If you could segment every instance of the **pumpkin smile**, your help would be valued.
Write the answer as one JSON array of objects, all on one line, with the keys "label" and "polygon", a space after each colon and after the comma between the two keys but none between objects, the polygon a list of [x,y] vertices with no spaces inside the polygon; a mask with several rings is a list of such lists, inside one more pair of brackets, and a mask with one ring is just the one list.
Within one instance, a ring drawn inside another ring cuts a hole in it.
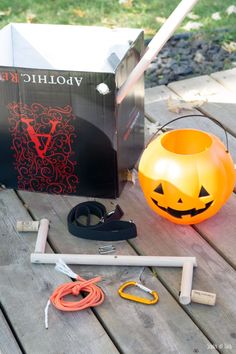
[{"label": "pumpkin smile", "polygon": [[165,207],[160,206],[156,200],[152,198],[151,198],[155,205],[162,210],[173,216],[177,218],[182,218],[182,216],[187,215],[191,215],[191,217],[198,215],[205,211],[210,207],[213,202],[213,201],[206,203],[204,208],[198,209],[194,208],[186,210],[180,210],[174,209],[170,207],[165,208]]}]

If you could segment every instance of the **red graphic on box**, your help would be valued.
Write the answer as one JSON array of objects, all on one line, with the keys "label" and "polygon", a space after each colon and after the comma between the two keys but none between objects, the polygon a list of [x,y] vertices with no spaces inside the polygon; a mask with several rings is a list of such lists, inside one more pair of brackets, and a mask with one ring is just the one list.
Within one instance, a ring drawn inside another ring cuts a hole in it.
[{"label": "red graphic on box", "polygon": [[19,83],[19,74],[17,72],[3,71],[4,72],[0,72],[0,81],[8,81],[14,83]]},{"label": "red graphic on box", "polygon": [[51,141],[52,135],[55,131],[58,121],[50,121],[51,127],[51,131],[47,134],[37,134],[31,124],[34,120],[32,119],[22,117],[20,120],[21,122],[26,123],[27,127],[27,131],[32,141],[35,145],[38,155],[42,158],[44,158],[47,151],[49,145]]},{"label": "red graphic on box", "polygon": [[10,113],[9,121],[10,123],[10,130],[12,138],[12,144],[11,148],[14,152],[14,166],[17,171],[18,188],[25,190],[63,194],[75,193],[78,182],[78,178],[75,172],[76,163],[72,146],[73,141],[76,138],[75,129],[72,123],[75,118],[73,114],[71,106],[59,107],[50,107],[35,103],[31,105],[14,102],[8,105]]}]

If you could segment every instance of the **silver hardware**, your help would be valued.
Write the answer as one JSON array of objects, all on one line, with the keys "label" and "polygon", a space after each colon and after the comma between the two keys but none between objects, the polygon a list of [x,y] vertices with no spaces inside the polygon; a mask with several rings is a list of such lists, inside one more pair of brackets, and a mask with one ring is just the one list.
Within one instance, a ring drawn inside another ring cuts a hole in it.
[{"label": "silver hardware", "polygon": [[110,245],[106,245],[102,246],[99,247],[99,253],[102,254],[110,253],[115,251],[116,250],[115,245],[114,247],[111,243]]},{"label": "silver hardware", "polygon": [[107,212],[107,217],[112,216],[110,215],[114,214],[115,211],[114,210],[112,211],[108,213]]}]

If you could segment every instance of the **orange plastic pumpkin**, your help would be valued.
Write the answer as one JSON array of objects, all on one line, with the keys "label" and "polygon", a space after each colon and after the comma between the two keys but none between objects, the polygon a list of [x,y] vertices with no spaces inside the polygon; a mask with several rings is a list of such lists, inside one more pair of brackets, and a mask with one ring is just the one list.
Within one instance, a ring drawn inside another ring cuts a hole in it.
[{"label": "orange plastic pumpkin", "polygon": [[233,190],[235,183],[235,176],[234,165],[231,157],[224,145],[216,136],[199,130],[191,129],[178,129],[163,134],[151,142],[142,154],[139,166],[139,180],[146,199],[150,207],[157,213],[173,222],[180,224],[194,224],[202,221],[212,216],[219,210],[229,197]]}]

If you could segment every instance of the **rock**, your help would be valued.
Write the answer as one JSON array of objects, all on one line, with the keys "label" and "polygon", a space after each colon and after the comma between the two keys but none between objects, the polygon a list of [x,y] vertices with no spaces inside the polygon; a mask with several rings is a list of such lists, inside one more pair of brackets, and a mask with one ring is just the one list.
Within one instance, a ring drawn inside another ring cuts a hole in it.
[{"label": "rock", "polygon": [[192,73],[193,72],[191,67],[186,65],[179,65],[178,67],[173,70],[175,75],[187,75]]},{"label": "rock", "polygon": [[186,33],[181,33],[173,35],[172,39],[174,40],[187,39],[191,38],[192,37],[192,33],[190,33],[184,32]]},{"label": "rock", "polygon": [[224,62],[218,62],[214,63],[213,67],[214,71],[217,71],[225,69],[224,68]]},{"label": "rock", "polygon": [[148,69],[146,71],[146,75],[150,75],[155,72],[156,72],[157,66],[157,64],[155,63],[151,63],[150,65],[149,63]]},{"label": "rock", "polygon": [[159,81],[159,85],[164,85],[168,84],[168,80],[166,76],[165,78],[160,79]]},{"label": "rock", "polygon": [[[156,85],[165,85],[172,81],[183,79],[190,77],[208,74],[224,69],[225,67],[230,68],[235,67],[236,59],[236,51],[227,52],[221,45],[220,39],[222,35],[222,30],[215,30],[213,39],[206,39],[201,35],[189,33],[183,33],[174,35],[166,44],[157,57],[152,61],[147,70],[145,76],[145,87],[152,87]],[[146,39],[145,44],[150,43]]]},{"label": "rock", "polygon": [[187,43],[189,43],[185,40],[181,39],[176,43],[176,47],[183,48],[187,47]]},{"label": "rock", "polygon": [[171,54],[170,49],[164,49],[166,50],[162,50],[160,53],[160,57],[163,58],[167,58],[171,56]]},{"label": "rock", "polygon": [[196,39],[192,41],[192,46],[196,48],[202,48],[202,45],[204,45],[204,41],[201,39]]},{"label": "rock", "polygon": [[203,63],[205,60],[205,56],[199,51],[197,51],[195,55],[193,60],[198,63]]},{"label": "rock", "polygon": [[166,63],[165,67],[167,68],[171,68],[175,65],[177,65],[177,63],[175,59],[169,58],[168,57],[168,61]]}]

